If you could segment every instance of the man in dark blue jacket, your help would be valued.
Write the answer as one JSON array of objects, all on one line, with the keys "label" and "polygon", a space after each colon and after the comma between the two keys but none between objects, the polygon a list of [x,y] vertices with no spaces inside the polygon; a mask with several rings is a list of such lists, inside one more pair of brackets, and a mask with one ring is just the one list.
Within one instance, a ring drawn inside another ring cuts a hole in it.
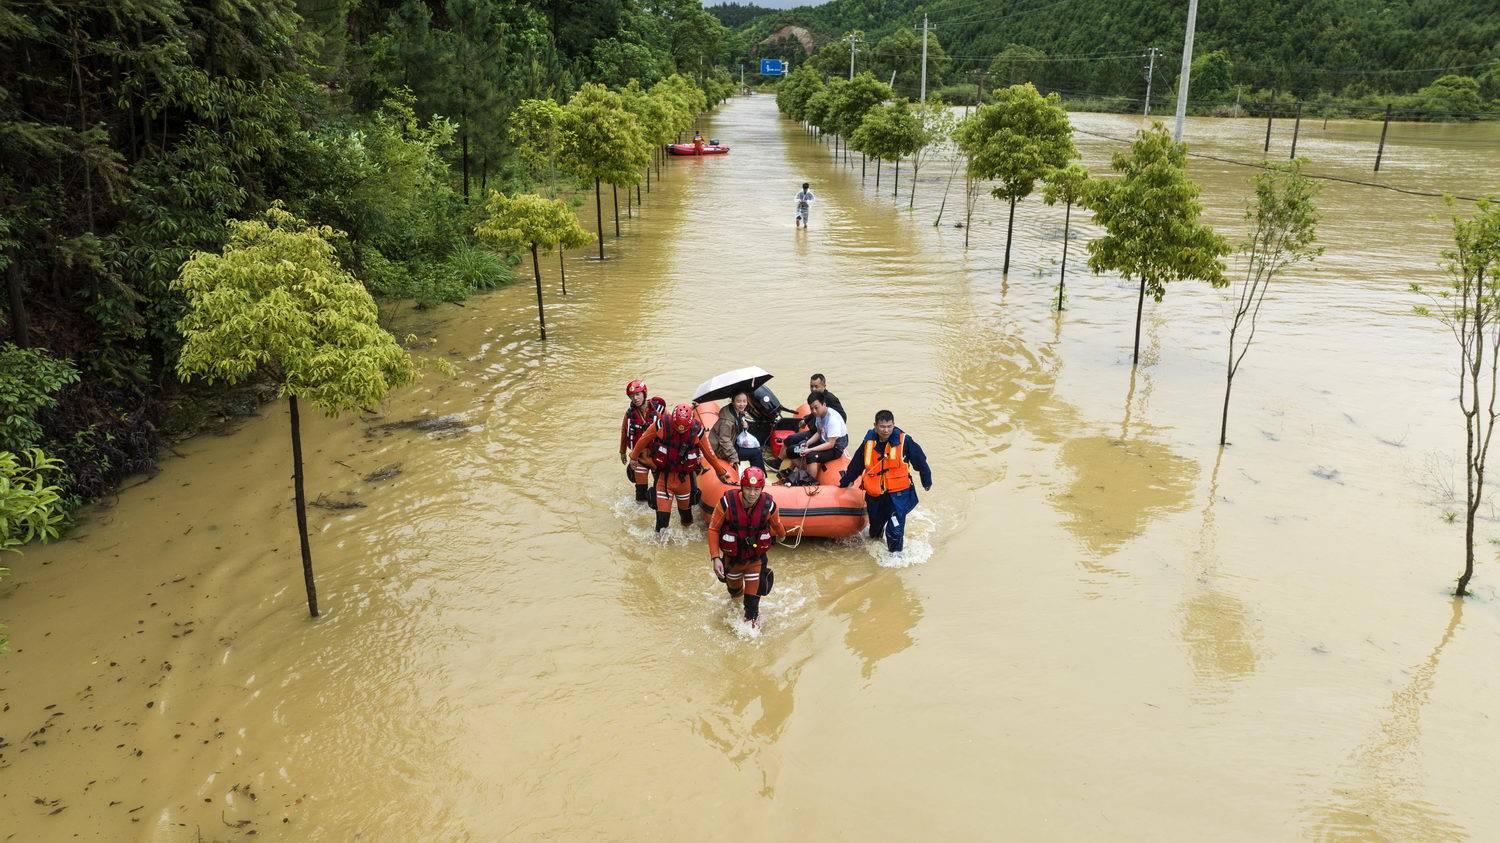
[{"label": "man in dark blue jacket", "polygon": [[847,468],[842,474],[839,486],[846,487],[862,477],[865,492],[871,538],[880,538],[883,532],[888,550],[893,553],[902,551],[906,517],[919,503],[907,465],[917,468],[924,491],[930,490],[932,483],[931,471],[923,451],[913,439],[895,426],[893,414],[888,410],[880,410],[875,417],[875,424],[855,451]]}]

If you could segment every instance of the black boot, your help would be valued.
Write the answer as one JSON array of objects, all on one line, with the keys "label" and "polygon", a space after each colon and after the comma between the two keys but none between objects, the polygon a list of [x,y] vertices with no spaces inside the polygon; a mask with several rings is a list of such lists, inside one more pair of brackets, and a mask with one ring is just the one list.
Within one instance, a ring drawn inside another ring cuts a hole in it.
[{"label": "black boot", "polygon": [[655,530],[658,532],[665,530],[669,526],[670,518],[670,512],[660,511],[656,511],[656,521]]},{"label": "black boot", "polygon": [[635,486],[636,492],[636,501],[648,504],[648,506],[651,502],[650,497],[650,490],[648,486],[644,484],[638,484]]},{"label": "black boot", "polygon": [[682,525],[689,526],[693,524],[693,516],[692,509],[679,509],[680,518]]}]

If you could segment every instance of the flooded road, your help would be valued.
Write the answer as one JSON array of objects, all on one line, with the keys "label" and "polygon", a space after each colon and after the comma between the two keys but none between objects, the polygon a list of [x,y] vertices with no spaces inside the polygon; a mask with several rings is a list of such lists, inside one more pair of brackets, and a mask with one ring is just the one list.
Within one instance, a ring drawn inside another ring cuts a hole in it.
[{"label": "flooded road", "polygon": [[[305,422],[309,491],[364,506],[311,512],[323,619],[306,619],[292,513],[285,408],[275,404],[231,434],[193,439],[153,477],[93,511],[69,541],[14,558],[0,600],[15,652],[0,658],[0,834],[28,840],[72,837],[361,839],[568,838],[1338,838],[1446,839],[1489,834],[1500,822],[1500,673],[1500,571],[1486,550],[1471,601],[1448,598],[1461,564],[1462,524],[1444,522],[1461,479],[1448,337],[1411,313],[1410,281],[1431,279],[1449,232],[1440,201],[1338,183],[1323,188],[1325,258],[1275,289],[1235,390],[1229,450],[1216,449],[1226,328],[1216,292],[1181,284],[1147,312],[1141,369],[1129,368],[1134,286],[1081,272],[1088,225],[1075,224],[1067,311],[1053,312],[1063,213],[1032,198],[1018,206],[1012,275],[1002,280],[1003,208],[984,199],[964,251],[959,181],[935,229],[948,163],[924,166],[913,212],[866,181],[759,96],[727,102],[708,124],[735,151],[723,158],[673,160],[603,264],[570,255],[567,299],[548,268],[548,343],[539,343],[529,283],[414,318],[459,375],[425,380],[371,416]],[[883,407],[927,449],[937,480],[911,524],[903,567],[860,541],[775,551],[776,591],[762,602],[763,635],[745,639],[709,570],[700,525],[656,543],[614,455],[625,382],[638,376],[673,403],[713,373],[753,363],[779,375],[770,386],[795,405],[810,372],[825,372],[860,432]],[[1468,192],[1500,188],[1500,147],[1479,145],[1486,127],[1394,127],[1380,179]],[[1318,172],[1366,177],[1364,124],[1332,125],[1326,136],[1304,125],[1299,147]],[[1213,222],[1238,238],[1252,170],[1195,159]],[[1194,150],[1247,160],[1258,156],[1263,123],[1194,120]],[[1123,116],[1073,115],[1079,128],[1125,138],[1139,122]],[[793,229],[792,194],[807,179],[818,196],[810,232]],[[1084,164],[1100,172],[1119,143],[1083,134]],[[425,415],[457,418],[444,430],[379,429]]]}]

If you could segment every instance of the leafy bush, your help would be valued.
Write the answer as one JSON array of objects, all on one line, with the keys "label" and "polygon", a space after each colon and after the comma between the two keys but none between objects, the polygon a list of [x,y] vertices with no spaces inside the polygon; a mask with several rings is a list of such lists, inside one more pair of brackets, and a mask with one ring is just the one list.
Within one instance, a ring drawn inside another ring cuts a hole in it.
[{"label": "leafy bush", "polygon": [[438,270],[448,274],[457,282],[474,291],[494,289],[515,279],[514,271],[505,258],[495,252],[462,243],[450,253]]},{"label": "leafy bush", "polygon": [[32,541],[47,542],[57,538],[66,514],[59,488],[51,482],[62,472],[62,461],[47,457],[39,448],[26,450],[21,458],[8,451],[0,451],[0,550],[9,550]]},{"label": "leafy bush", "polygon": [[56,404],[56,393],[65,386],[78,380],[77,370],[68,362],[54,359],[39,350],[19,348],[10,342],[0,346],[0,449],[18,452],[38,444],[43,432],[36,415],[41,411]]}]

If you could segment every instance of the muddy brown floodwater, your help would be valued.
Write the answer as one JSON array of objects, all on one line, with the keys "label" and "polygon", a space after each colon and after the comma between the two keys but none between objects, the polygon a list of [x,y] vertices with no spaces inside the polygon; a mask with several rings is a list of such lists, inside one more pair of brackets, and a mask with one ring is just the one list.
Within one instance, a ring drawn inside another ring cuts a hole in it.
[{"label": "muddy brown floodwater", "polygon": [[[425,380],[372,415],[306,422],[311,494],[364,507],[311,511],[324,618],[307,620],[297,562],[284,408],[274,404],[232,434],[187,441],[156,476],[89,512],[69,540],[13,558],[0,603],[14,651],[0,659],[0,835],[7,838],[282,839],[767,838],[1460,838],[1500,828],[1500,690],[1495,511],[1488,508],[1475,598],[1454,603],[1462,525],[1444,522],[1460,477],[1448,337],[1412,314],[1408,282],[1431,279],[1448,231],[1440,201],[1335,183],[1323,188],[1325,258],[1279,285],[1237,384],[1229,450],[1216,450],[1225,329],[1217,293],[1185,283],[1147,310],[1142,367],[1129,368],[1134,287],[1071,271],[1067,311],[1052,313],[1063,213],[1030,197],[1019,207],[1013,274],[1000,278],[1004,218],[998,202],[982,203],[968,252],[949,220],[933,228],[949,165],[929,164],[910,213],[821,146],[760,96],[727,102],[708,123],[735,150],[724,158],[675,160],[602,264],[570,255],[567,299],[548,268],[549,342],[536,341],[533,293],[525,283],[414,319],[459,375]],[[883,406],[928,450],[937,478],[912,524],[904,568],[861,541],[774,551],[778,578],[760,638],[742,637],[708,567],[700,525],[657,544],[614,455],[623,384],[637,376],[674,402],[714,372],[750,363],[772,370],[781,397],[797,404],[809,372],[824,371],[861,431]],[[1468,192],[1500,188],[1500,143],[1490,126],[1395,126],[1379,180]],[[1367,178],[1377,125],[1306,123],[1298,146],[1320,172]],[[1195,159],[1213,221],[1238,237],[1251,170]],[[1193,149],[1238,159],[1258,155],[1263,123],[1193,120]],[[792,196],[806,179],[818,195],[810,232],[793,229]],[[1074,114],[1079,128],[1125,137],[1137,119]],[[1080,135],[1084,163],[1098,170],[1119,143]],[[432,430],[379,426],[425,416],[454,418]],[[1088,224],[1078,226],[1069,265],[1081,269]],[[1271,154],[1285,156],[1290,126],[1278,126]]]}]

